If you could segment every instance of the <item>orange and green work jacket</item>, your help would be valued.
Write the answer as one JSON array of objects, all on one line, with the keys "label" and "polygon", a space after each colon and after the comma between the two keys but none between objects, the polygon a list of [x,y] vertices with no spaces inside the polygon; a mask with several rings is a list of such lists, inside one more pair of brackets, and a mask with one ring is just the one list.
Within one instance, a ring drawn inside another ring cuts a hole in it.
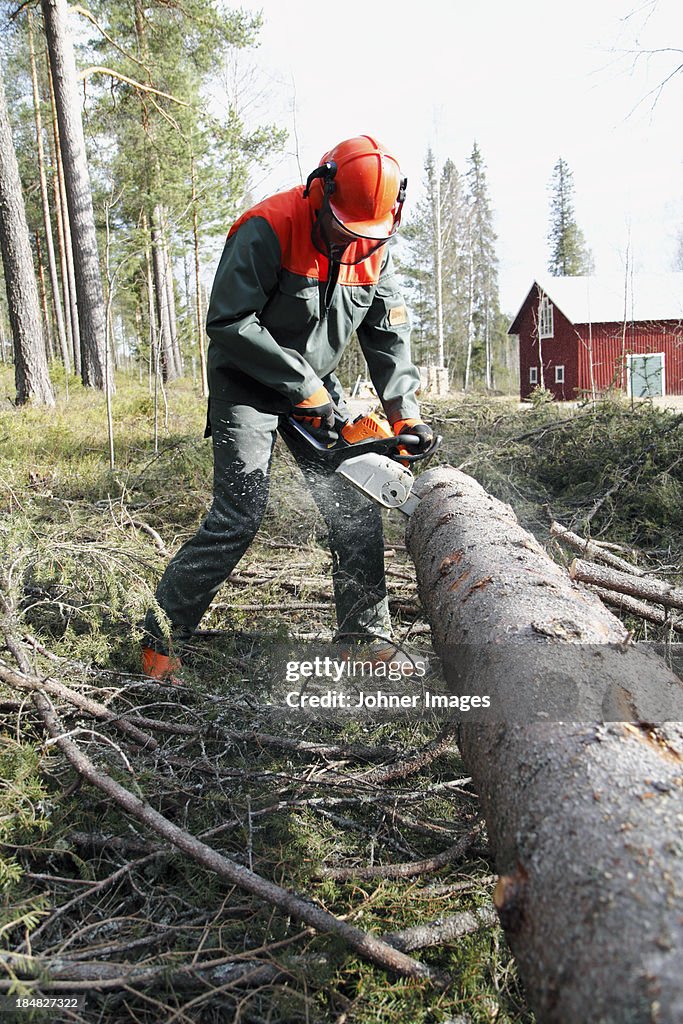
[{"label": "orange and green work jacket", "polygon": [[386,244],[356,265],[333,264],[315,248],[310,236],[316,213],[309,199],[303,199],[301,186],[270,197],[243,214],[230,230],[216,275],[207,316],[209,388],[212,401],[245,404],[268,412],[285,413],[323,386],[338,396],[338,383],[333,374],[355,330],[374,385],[390,421],[420,416],[415,396],[420,377],[410,358],[410,322]]}]

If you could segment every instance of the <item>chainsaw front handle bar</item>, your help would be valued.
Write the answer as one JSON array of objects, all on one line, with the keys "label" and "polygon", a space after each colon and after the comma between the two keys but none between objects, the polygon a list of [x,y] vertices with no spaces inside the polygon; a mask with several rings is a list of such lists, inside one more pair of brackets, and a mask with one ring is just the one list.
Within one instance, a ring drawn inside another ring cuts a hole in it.
[{"label": "chainsaw front handle bar", "polygon": [[291,438],[296,438],[306,443],[322,460],[338,464],[348,458],[368,453],[383,454],[401,463],[411,463],[431,459],[441,444],[443,438],[439,435],[435,435],[429,447],[422,452],[411,454],[400,452],[398,448],[411,448],[420,444],[421,440],[417,435],[403,434],[387,438],[378,438],[349,444],[339,435],[338,440],[328,448],[310,434],[301,423],[291,417],[280,419],[279,430]]}]

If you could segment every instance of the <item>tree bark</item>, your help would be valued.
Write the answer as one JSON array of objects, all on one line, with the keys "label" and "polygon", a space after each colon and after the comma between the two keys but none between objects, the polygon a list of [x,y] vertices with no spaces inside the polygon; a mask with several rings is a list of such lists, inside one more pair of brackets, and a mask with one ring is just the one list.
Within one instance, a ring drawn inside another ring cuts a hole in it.
[{"label": "tree bark", "polygon": [[62,360],[67,374],[70,368],[64,319],[61,302],[52,230],[43,140],[43,132],[38,81],[32,25],[32,12],[28,11],[28,29],[29,49],[37,149],[43,219],[47,250],[48,265],[57,333]]},{"label": "tree bark", "polygon": [[680,836],[683,817],[683,734],[683,688],[661,659],[629,641],[624,627],[591,592],[574,584],[517,522],[511,509],[487,494],[473,479],[447,466],[422,475],[416,487],[422,497],[408,525],[407,544],[416,565],[422,599],[433,628],[433,640],[452,694],[489,693],[493,705],[476,718],[461,710],[460,744],[464,762],[479,791],[500,878],[493,898],[538,1021],[553,1024],[676,1024],[683,1019],[683,861]]},{"label": "tree bark", "polygon": [[151,221],[152,265],[154,286],[154,293],[156,297],[156,308],[159,326],[159,344],[161,352],[163,379],[167,381],[173,381],[179,374],[179,369],[176,364],[173,342],[172,327],[166,280],[166,274],[161,227],[160,207],[157,205],[154,210]]},{"label": "tree bark", "polygon": [[16,399],[18,405],[31,401],[39,404],[54,405],[54,397],[49,377],[39,301],[19,170],[7,110],[2,71],[0,66],[0,246],[4,271],[10,326],[14,340]]},{"label": "tree bark", "polygon": [[163,256],[164,278],[164,283],[166,291],[171,332],[171,340],[176,368],[178,375],[183,376],[183,361],[178,336],[174,277],[169,245],[168,219],[166,209],[162,206],[160,210],[160,222],[161,226],[160,235]]},{"label": "tree bark", "polygon": [[657,625],[665,627],[674,632],[683,633],[683,619],[672,617],[668,611],[651,605],[624,594],[595,586],[594,591],[602,601],[622,611],[640,618]]},{"label": "tree bark", "polygon": [[75,279],[81,340],[81,374],[84,386],[104,389],[108,382],[112,388],[113,375],[107,373],[105,362],[107,357],[105,321],[106,317],[98,253],[94,213],[80,107],[77,91],[76,67],[72,42],[67,23],[68,11],[66,0],[41,0],[51,67],[59,126],[61,150],[74,256]]},{"label": "tree bark", "polygon": [[38,279],[40,299],[43,315],[45,347],[48,364],[54,359],[54,350],[51,331],[51,324],[48,304],[41,244],[39,231],[36,230],[34,235],[36,248],[36,260],[38,271]]},{"label": "tree bark", "polygon": [[54,178],[54,200],[57,217],[58,238],[67,333],[70,341],[74,372],[77,376],[81,376],[81,361],[80,334],[75,283],[75,274],[68,209],[61,154],[60,138],[54,89],[48,54],[46,52],[47,66],[47,75],[52,117],[52,154],[55,171]]},{"label": "tree bark", "polygon": [[202,396],[208,396],[208,384],[205,345],[205,332],[204,319],[202,311],[199,241],[198,210],[198,201],[196,185],[196,170],[194,154],[191,155],[191,173],[193,229],[194,264],[195,276],[195,308],[197,327],[197,337],[200,360],[200,367]]}]

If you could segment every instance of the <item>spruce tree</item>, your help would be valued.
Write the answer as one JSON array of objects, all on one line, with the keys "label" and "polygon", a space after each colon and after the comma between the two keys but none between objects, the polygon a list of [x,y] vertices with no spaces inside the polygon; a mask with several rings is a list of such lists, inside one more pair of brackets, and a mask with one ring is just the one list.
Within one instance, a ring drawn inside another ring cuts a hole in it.
[{"label": "spruce tree", "polygon": [[466,175],[468,188],[469,218],[468,254],[469,258],[469,289],[468,318],[469,324],[468,355],[463,383],[467,389],[475,375],[483,375],[486,387],[490,389],[494,386],[494,352],[500,342],[500,311],[498,281],[498,262],[496,252],[497,237],[493,227],[493,215],[486,175],[486,169],[480,149],[475,141],[468,161]]},{"label": "spruce tree", "polygon": [[575,219],[573,175],[566,161],[560,157],[554,167],[550,187],[550,227],[548,235],[551,250],[548,269],[552,276],[577,276],[590,274],[595,270],[592,255],[586,244],[585,238]]}]

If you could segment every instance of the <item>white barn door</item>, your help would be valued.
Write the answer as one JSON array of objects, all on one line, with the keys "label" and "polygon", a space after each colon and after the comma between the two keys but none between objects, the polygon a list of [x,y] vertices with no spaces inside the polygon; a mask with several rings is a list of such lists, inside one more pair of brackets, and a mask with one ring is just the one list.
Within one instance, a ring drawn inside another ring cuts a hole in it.
[{"label": "white barn door", "polygon": [[664,353],[652,353],[640,355],[628,355],[628,373],[627,377],[629,397],[638,398],[658,397],[665,395],[665,368]]}]

